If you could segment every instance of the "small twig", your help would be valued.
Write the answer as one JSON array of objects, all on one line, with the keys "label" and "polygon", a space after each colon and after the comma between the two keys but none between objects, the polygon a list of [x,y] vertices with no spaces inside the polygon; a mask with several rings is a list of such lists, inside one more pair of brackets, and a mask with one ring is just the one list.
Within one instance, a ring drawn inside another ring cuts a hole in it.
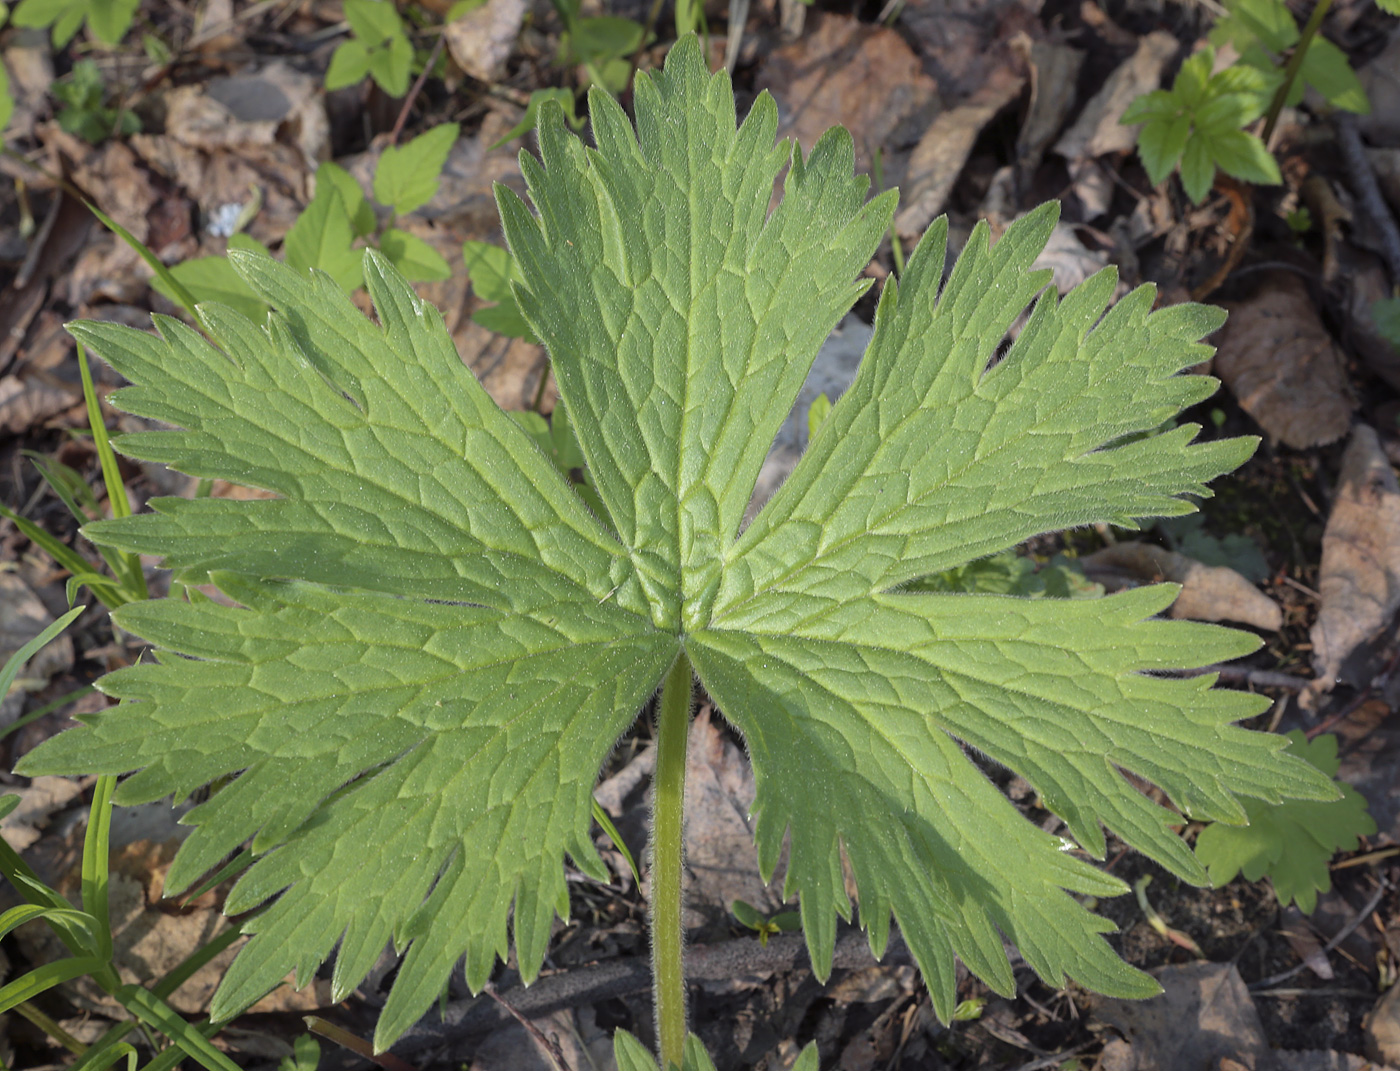
[{"label": "small twig", "polygon": [[396,144],[407,120],[408,115],[428,76],[435,66],[445,44],[445,33],[438,36],[422,71],[409,90],[390,134],[388,143],[391,147]]},{"label": "small twig", "polygon": [[1318,0],[1284,69],[1282,82],[1277,89],[1269,107],[1262,136],[1265,146],[1270,145],[1274,131],[1288,95],[1300,74],[1302,65],[1311,46],[1331,5],[1331,0]]},{"label": "small twig", "polygon": [[530,1021],[499,995],[492,983],[488,982],[482,991],[500,1006],[525,1029],[538,1046],[548,1053],[552,1061],[560,1071],[570,1071],[557,1039],[553,1037],[547,1037]]},{"label": "small twig", "polygon": [[1304,733],[1310,741],[1352,714],[1366,702],[1384,690],[1389,683],[1391,676],[1400,666],[1400,648],[1380,672],[1373,678],[1369,685],[1340,710]]},{"label": "small twig", "polygon": [[1014,1071],[1042,1071],[1042,1069],[1056,1066],[1060,1063],[1094,1045],[1099,1043],[1099,1039],[1093,1039],[1057,1053],[1047,1054],[1017,1067]]},{"label": "small twig", "polygon": [[1386,263],[1394,286],[1400,286],[1400,229],[1381,194],[1372,168],[1368,160],[1353,116],[1348,113],[1339,113],[1332,117],[1343,159],[1346,165],[1350,183],[1364,214],[1374,228],[1382,256]]},{"label": "small twig", "polygon": [[1293,692],[1302,692],[1310,682],[1306,679],[1289,674],[1247,667],[1218,664],[1175,672],[1171,676],[1185,678],[1197,677],[1210,673],[1218,673],[1222,683],[1247,684],[1255,687],[1278,688]]},{"label": "small twig", "polygon": [[[1368,919],[1378,906],[1388,888],[1388,882],[1382,878],[1376,890],[1367,904],[1322,948],[1321,955],[1326,956],[1338,946]],[[1248,989],[1251,993],[1269,990],[1299,974],[1308,967],[1307,963],[1299,963],[1292,968],[1248,985]]]}]

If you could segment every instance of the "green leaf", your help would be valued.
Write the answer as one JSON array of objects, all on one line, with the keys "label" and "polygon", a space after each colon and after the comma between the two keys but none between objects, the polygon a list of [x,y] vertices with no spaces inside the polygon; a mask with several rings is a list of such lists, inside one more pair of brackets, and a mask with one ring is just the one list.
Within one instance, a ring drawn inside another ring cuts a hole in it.
[{"label": "green leaf", "polygon": [[1386,298],[1375,301],[1371,306],[1371,312],[1377,329],[1395,348],[1400,349],[1400,298]]},{"label": "green leaf", "polygon": [[1257,184],[1277,185],[1283,181],[1277,163],[1260,138],[1240,130],[1230,130],[1210,136],[1207,145],[1217,167],[1234,177]]},{"label": "green leaf", "polygon": [[[0,147],[4,144],[3,134],[13,115],[14,109],[14,102],[10,89],[8,74],[3,63],[0,63]],[[4,20],[0,20],[1,25]]]},{"label": "green leaf", "polygon": [[447,279],[451,274],[451,269],[446,260],[427,242],[410,233],[391,227],[380,237],[379,248],[409,281],[433,281]]},{"label": "green leaf", "polygon": [[1319,36],[1313,40],[1303,61],[1300,73],[1304,81],[1316,88],[1326,101],[1334,107],[1358,114],[1369,114],[1370,106],[1364,89],[1342,50],[1329,41]]},{"label": "green leaf", "polygon": [[[1264,701],[1159,671],[1212,664],[1256,649],[1257,638],[1213,626],[1155,619],[1177,595],[1168,585],[1086,600],[911,592],[906,585],[1064,527],[1189,513],[1210,480],[1244,461],[1254,440],[1194,441],[1194,424],[1153,432],[1217,385],[1179,372],[1203,360],[1221,314],[1189,304],[1153,311],[1155,292],[1143,287],[1109,310],[1117,279],[1106,270],[1060,299],[1034,264],[1058,218],[1049,205],[1011,226],[994,247],[979,224],[945,283],[946,220],[933,227],[882,295],[862,368],[776,496],[743,528],[754,479],[827,334],[870,283],[859,278],[892,218],[893,195],[866,200],[849,133],[829,131],[806,157],[774,143],[777,109],[765,93],[737,130],[728,75],[711,75],[690,37],[635,83],[636,128],[600,90],[589,99],[595,150],[568,134],[557,103],[541,108],[541,160],[522,155],[531,204],[498,187],[519,310],[549,349],[562,401],[604,508],[594,512],[519,424],[497,408],[459,358],[443,323],[377,250],[364,256],[375,321],[363,318],[331,279],[237,251],[229,259],[274,312],[262,328],[215,304],[203,308],[209,338],[162,318],[158,337],[110,323],[71,328],[133,384],[113,397],[123,410],[175,427],[120,438],[125,453],[274,492],[267,500],[155,499],[150,513],[85,526],[95,542],[162,557],[180,578],[213,580],[233,603],[146,601],[116,611],[118,625],[162,649],[158,660],[103,677],[102,689],[123,701],[25,756],[23,773],[128,773],[117,802],[181,798],[212,779],[232,779],[185,818],[194,826],[167,879],[179,892],[250,839],[256,859],[227,899],[252,934],[216,994],[211,1015],[226,1019],[293,972],[303,984],[338,945],[332,999],[352,992],[390,940],[407,952],[375,1034],[382,1050],[430,1007],[459,958],[474,989],[511,950],[527,981],[539,972],[555,915],[569,911],[562,857],[604,879],[590,836],[592,789],[602,761],[664,677],[687,656],[716,706],[744,735],[755,768],[758,855],[767,877],[790,842],[787,879],[818,976],[828,975],[849,862],[873,949],[881,951],[896,917],[945,1021],[955,1009],[954,956],[1003,993],[1014,987],[1002,936],[1053,986],[1070,978],[1113,995],[1150,995],[1157,984],[1120,961],[1100,936],[1112,927],[1068,894],[1110,895],[1124,886],[1066,849],[1104,856],[1105,827],[1188,880],[1205,872],[1171,828],[1181,816],[1140,792],[1124,771],[1155,783],[1176,808],[1204,819],[1243,820],[1238,797],[1331,799],[1333,785],[1271,736],[1234,727]],[[1069,829],[1064,839],[1028,824],[968,754],[969,748],[1022,774]],[[651,1060],[620,1035],[618,1066],[639,1071]],[[1006,332],[1032,303],[1026,327],[1003,353]],[[770,213],[775,177],[786,167],[785,198]]]},{"label": "green leaf", "polygon": [[1377,4],[1382,10],[1394,15],[1400,15],[1400,0],[1376,0]]},{"label": "green leaf", "polygon": [[352,39],[341,42],[333,53],[325,77],[325,86],[329,91],[357,84],[369,74],[370,66],[370,52],[362,41]]},{"label": "green leaf", "polygon": [[[1331,890],[1329,863],[1336,850],[1349,851],[1358,847],[1358,836],[1375,834],[1377,827],[1367,812],[1366,800],[1350,785],[1340,784],[1342,798],[1329,801],[1288,800],[1271,806],[1252,800],[1244,801],[1247,825],[1209,824],[1198,836],[1195,849],[1198,859],[1208,868],[1212,884],[1222,887],[1241,872],[1248,881],[1257,881],[1266,874],[1272,881],[1280,905],[1294,901],[1305,914],[1315,910],[1317,893]],[[1334,777],[1339,767],[1336,737],[1326,733],[1309,742],[1303,732],[1296,730],[1286,734],[1293,751],[1328,777]]]},{"label": "green leaf", "polygon": [[379,46],[393,38],[404,36],[402,22],[393,3],[388,0],[344,0],[344,13],[355,35],[371,48]]},{"label": "green leaf", "polygon": [[584,17],[575,21],[569,37],[569,45],[578,62],[587,63],[602,63],[631,55],[641,46],[645,30],[643,26],[634,20],[615,16]]},{"label": "green leaf", "polygon": [[440,175],[451,149],[457,138],[459,127],[456,123],[439,124],[402,146],[388,146],[378,161],[373,186],[374,196],[380,203],[392,207],[397,214],[408,213],[428,202],[436,194]]},{"label": "green leaf", "polygon": [[375,82],[391,97],[402,98],[407,92],[412,71],[413,53],[412,45],[405,36],[400,35],[389,39],[384,46],[370,51],[369,60],[369,71]]},{"label": "green leaf", "polygon": [[351,221],[354,237],[364,237],[373,233],[376,226],[375,214],[358,181],[347,170],[328,160],[319,166],[315,176],[316,188],[319,192],[323,183],[332,185],[339,193],[347,214]]},{"label": "green leaf", "polygon": [[1155,185],[1163,181],[1171,172],[1181,157],[1191,132],[1191,121],[1189,116],[1179,115],[1163,121],[1149,121],[1140,133],[1138,141],[1139,154],[1151,182]]},{"label": "green leaf", "polygon": [[1210,146],[1204,138],[1194,137],[1187,140],[1180,166],[1181,178],[1183,187],[1193,203],[1200,204],[1209,192],[1213,183],[1215,166],[1210,151]]},{"label": "green leaf", "polygon": [[[268,306],[244,281],[225,256],[211,256],[183,261],[170,267],[170,274],[193,295],[196,302],[216,302],[229,306],[250,319],[257,321],[265,316]],[[151,279],[151,287],[177,304],[180,298],[165,281],[158,276]]]},{"label": "green leaf", "polygon": [[472,317],[475,322],[488,329],[504,335],[534,341],[534,337],[518,308],[510,286],[512,281],[520,281],[519,273],[509,252],[503,248],[483,242],[468,241],[463,244],[463,254],[473,291],[483,300],[498,303],[493,306],[477,310]]},{"label": "green leaf", "polygon": [[514,127],[489,147],[488,151],[492,151],[534,129],[537,123],[539,106],[545,101],[554,100],[558,102],[569,125],[576,130],[582,128],[583,120],[576,116],[574,92],[563,88],[538,89],[531,93],[524,115]]},{"label": "green leaf", "polygon": [[336,185],[329,183],[317,188],[315,196],[287,233],[283,246],[286,264],[302,272],[315,268],[326,272],[348,293],[361,285],[363,280],[362,251],[354,248],[355,235],[352,222]]}]

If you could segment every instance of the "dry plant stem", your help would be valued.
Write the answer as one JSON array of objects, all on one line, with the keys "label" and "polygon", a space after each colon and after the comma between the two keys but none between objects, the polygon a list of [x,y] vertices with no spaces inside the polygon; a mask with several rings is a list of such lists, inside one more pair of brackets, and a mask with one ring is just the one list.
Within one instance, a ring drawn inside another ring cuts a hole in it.
[{"label": "dry plant stem", "polygon": [[546,1036],[529,1020],[498,994],[494,986],[489,981],[484,990],[487,995],[500,1006],[525,1029],[538,1046],[547,1052],[558,1071],[570,1071],[558,1042],[555,1038]]},{"label": "dry plant stem", "polygon": [[435,66],[445,43],[445,35],[440,34],[421,72],[411,87],[404,101],[390,135],[388,145],[395,145],[405,125],[409,113],[429,74]]},{"label": "dry plant stem", "polygon": [[1354,119],[1350,114],[1341,113],[1334,116],[1333,124],[1337,132],[1339,147],[1346,165],[1350,184],[1357,196],[1364,214],[1372,226],[1394,286],[1400,287],[1400,230],[1382,195],[1361,141]]},{"label": "dry plant stem", "polygon": [[687,655],[682,651],[665,678],[657,712],[657,762],[654,776],[651,856],[650,918],[657,1038],[663,1071],[682,1064],[686,1025],[682,924],[683,818],[687,739],[693,688],[691,667]]},{"label": "dry plant stem", "polygon": [[1268,111],[1262,138],[1265,144],[1269,145],[1286,99],[1299,74],[1307,52],[1331,5],[1331,0],[1319,0],[1315,7],[1285,68],[1283,82],[1276,91]]},{"label": "dry plant stem", "polygon": [[[1322,955],[1326,955],[1336,948],[1368,919],[1376,910],[1389,887],[1388,882],[1382,879],[1374,893],[1363,908],[1340,930],[1327,943],[1322,950]],[[1299,963],[1290,969],[1263,979],[1248,986],[1250,993],[1270,989],[1302,972],[1307,967],[1307,963]]]}]

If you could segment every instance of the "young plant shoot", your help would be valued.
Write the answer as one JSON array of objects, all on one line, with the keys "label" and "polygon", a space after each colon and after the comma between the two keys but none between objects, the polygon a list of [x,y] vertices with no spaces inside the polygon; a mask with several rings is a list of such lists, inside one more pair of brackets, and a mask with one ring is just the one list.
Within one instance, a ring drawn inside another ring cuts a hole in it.
[{"label": "young plant shoot", "polygon": [[[1105,269],[1060,300],[1034,263],[1058,218],[1054,204],[1029,213],[993,244],[979,224],[944,283],[947,222],[936,223],[880,297],[873,337],[855,382],[833,407],[793,474],[746,529],[741,524],[761,464],[825,337],[871,282],[860,277],[892,219],[894,192],[868,200],[845,129],[827,131],[808,155],[776,140],[777,107],[764,93],[738,129],[728,76],[709,73],[693,36],[635,85],[636,127],[602,90],[590,94],[593,149],[569,132],[556,101],[540,108],[539,157],[521,154],[529,201],[498,188],[519,313],[546,348],[601,505],[596,513],[464,366],[441,320],[378,251],[364,257],[377,323],[360,314],[332,278],[238,251],[229,257],[272,314],[261,326],[218,304],[201,307],[210,338],[165,318],[158,337],[106,322],[74,324],[73,333],[132,382],[114,404],[181,429],[124,435],[126,454],[276,493],[272,500],[156,499],[151,512],[84,528],[96,543],[158,556],[186,583],[213,583],[239,605],[168,599],[121,607],[118,625],[162,649],[156,660],[106,676],[101,688],[123,702],[26,756],[23,773],[127,774],[118,801],[144,803],[237,775],[185,818],[195,827],[168,875],[167,894],[186,889],[250,839],[257,860],[227,897],[231,914],[262,908],[212,1005],[215,1018],[232,1018],[293,972],[303,985],[336,948],[333,1000],[350,994],[390,941],[407,952],[374,1038],[382,1050],[427,1012],[459,958],[475,991],[513,946],[525,980],[538,974],[555,916],[569,911],[563,856],[600,881],[608,875],[590,837],[590,797],[603,759],[660,687],[652,863],[659,1050],[664,1065],[702,1066],[686,1034],[680,927],[681,792],[694,679],[745,739],[756,776],[756,843],[765,877],[791,836],[786,877],[818,977],[830,974],[837,916],[852,917],[842,867],[848,861],[872,951],[881,954],[896,920],[945,1022],[956,1010],[954,956],[1002,994],[1015,990],[1003,934],[1047,983],[1148,997],[1157,983],[1121,961],[1102,936],[1113,928],[1070,895],[1115,896],[1126,886],[1080,856],[1104,857],[1105,827],[1185,880],[1204,884],[1206,870],[1172,829],[1182,816],[1143,795],[1124,772],[1149,780],[1192,819],[1244,822],[1238,797],[1335,799],[1336,787],[1277,737],[1236,727],[1267,700],[1156,672],[1232,659],[1257,648],[1256,637],[1210,625],[1156,619],[1178,592],[1167,584],[1088,601],[906,591],[906,584],[1070,526],[1180,515],[1254,451],[1252,438],[1196,443],[1197,425],[1156,430],[1215,390],[1214,379],[1177,373],[1203,360],[1223,313],[1191,304],[1154,311],[1150,286],[1109,307],[1117,279]],[[969,756],[968,746],[1024,776],[1068,828],[1054,837],[1026,821]],[[1031,319],[999,362],[998,345],[1028,303]],[[620,1064],[650,1064],[633,1039],[619,1039]],[[781,205],[768,212],[776,177],[788,165]]]}]

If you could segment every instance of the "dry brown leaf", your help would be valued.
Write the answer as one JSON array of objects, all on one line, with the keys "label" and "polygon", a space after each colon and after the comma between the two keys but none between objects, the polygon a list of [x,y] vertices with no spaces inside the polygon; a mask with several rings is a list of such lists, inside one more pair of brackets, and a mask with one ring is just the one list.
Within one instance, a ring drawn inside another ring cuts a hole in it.
[{"label": "dry brown leaf", "polygon": [[1373,428],[1358,423],[1344,455],[1338,485],[1324,535],[1319,583],[1321,610],[1311,632],[1314,670],[1318,677],[1318,692],[1332,688],[1349,653],[1384,629],[1400,605],[1400,486]]},{"label": "dry brown leaf", "polygon": [[[5,611],[0,617],[0,666],[20,648],[33,639],[52,623],[53,617],[22,579],[11,572],[0,572],[0,605]],[[62,633],[33,656],[21,670],[12,688],[33,690],[46,684],[51,677],[71,667],[74,660],[74,651],[71,637],[66,633]]]},{"label": "dry brown leaf", "polygon": [[1400,26],[1391,31],[1390,39],[1385,49],[1360,68],[1357,73],[1371,105],[1371,114],[1357,117],[1357,126],[1373,146],[1400,147]]},{"label": "dry brown leaf", "polygon": [[752,769],[742,750],[732,742],[708,709],[702,709],[692,723],[688,739],[686,785],[686,902],[687,928],[717,927],[721,935],[729,925],[729,907],[735,899],[743,899],[765,914],[782,908],[780,880],[766,887],[761,879],[749,818],[756,792]]},{"label": "dry brown leaf", "polygon": [[861,23],[854,19],[825,14],[803,38],[770,52],[757,75],[757,87],[768,89],[777,100],[779,111],[779,136],[795,138],[808,153],[822,133],[834,125],[845,125],[855,137],[857,173],[869,173],[875,153],[903,122],[922,117],[924,121],[938,100],[937,87],[901,36],[894,31]]},{"label": "dry brown leaf", "polygon": [[1256,295],[1247,301],[1226,305],[1231,315],[1218,337],[1214,369],[1245,409],[1271,438],[1298,449],[1330,443],[1347,433],[1354,404],[1346,377],[1344,356],[1322,323],[1305,285],[1291,273],[1271,272]]},{"label": "dry brown leaf", "polygon": [[308,171],[329,157],[329,123],[317,80],[278,60],[254,72],[213,79],[202,85],[180,86],[170,91],[167,98],[166,133],[188,146],[210,152],[226,149],[246,149],[280,142],[298,148]]},{"label": "dry brown leaf", "polygon": [[76,779],[64,777],[42,776],[33,779],[29,786],[16,788],[7,786],[6,795],[18,795],[21,802],[0,823],[0,836],[14,851],[21,852],[39,840],[43,828],[51,816],[62,809],[83,793],[82,784]]},{"label": "dry brown leaf", "polygon": [[1058,222],[1052,232],[1045,248],[1032,265],[1033,269],[1050,269],[1054,271],[1054,284],[1058,292],[1064,295],[1108,264],[1108,252],[1089,250],[1079,238],[1073,226],[1064,222]]},{"label": "dry brown leaf", "polygon": [[1056,144],[1055,151],[1071,161],[1118,152],[1125,152],[1135,147],[1139,127],[1121,125],[1120,119],[1135,99],[1159,87],[1164,66],[1177,52],[1179,44],[1175,36],[1164,31],[1154,31],[1141,38],[1136,52],[1110,75],[1103,87],[1086,105],[1075,123]]},{"label": "dry brown leaf", "polygon": [[1391,1064],[1400,1064],[1400,984],[1394,984],[1377,1003],[1363,1021],[1367,1052],[1372,1058]]},{"label": "dry brown leaf", "polygon": [[1162,967],[1150,972],[1163,987],[1164,993],[1145,1002],[1094,997],[1092,1003],[1094,1016],[1118,1029],[1133,1047],[1139,1069],[1151,1068],[1163,1071],[1216,1068],[1222,1059],[1237,1060],[1249,1068],[1261,1068],[1271,1055],[1259,1014],[1234,964],[1201,963]]},{"label": "dry brown leaf", "polygon": [[80,391],[49,376],[32,375],[28,376],[12,375],[0,378],[0,434],[18,435],[81,402],[82,398]]},{"label": "dry brown leaf", "polygon": [[1318,937],[1313,931],[1306,917],[1295,905],[1291,904],[1284,910],[1280,928],[1280,932],[1297,956],[1315,976],[1323,980],[1333,980],[1335,973]]},{"label": "dry brown leaf", "polygon": [[526,0],[488,0],[488,2],[446,25],[444,31],[448,50],[454,61],[470,76],[482,82],[496,83],[504,76],[507,63],[521,28],[527,7]]},{"label": "dry brown leaf", "polygon": [[1012,42],[1012,46],[1024,54],[1031,84],[1029,109],[1018,136],[1016,150],[1017,168],[1025,184],[1038,167],[1045,152],[1067,118],[1074,103],[1077,78],[1084,59],[1084,52],[1058,42],[1031,39],[1028,34],[1021,33]]},{"label": "dry brown leaf", "polygon": [[916,239],[944,207],[981,131],[1001,110],[1018,97],[1024,84],[1023,78],[1006,68],[997,68],[983,87],[965,103],[938,115],[916,146],[910,159],[904,186],[908,193],[896,217],[895,228],[900,237]]},{"label": "dry brown leaf", "polygon": [[1132,541],[1115,544],[1080,559],[1086,576],[1112,591],[1147,583],[1171,582],[1181,584],[1182,590],[1168,612],[1170,617],[1209,621],[1233,621],[1251,625],[1262,630],[1278,630],[1282,623],[1282,613],[1278,605],[1237,572],[1226,567],[1211,566],[1158,546]]},{"label": "dry brown leaf", "polygon": [[961,101],[987,82],[991,72],[1008,65],[1010,40],[1020,31],[1036,37],[1044,32],[1038,15],[1042,5],[1041,0],[910,0],[899,15],[899,25],[912,41],[946,100]]}]

